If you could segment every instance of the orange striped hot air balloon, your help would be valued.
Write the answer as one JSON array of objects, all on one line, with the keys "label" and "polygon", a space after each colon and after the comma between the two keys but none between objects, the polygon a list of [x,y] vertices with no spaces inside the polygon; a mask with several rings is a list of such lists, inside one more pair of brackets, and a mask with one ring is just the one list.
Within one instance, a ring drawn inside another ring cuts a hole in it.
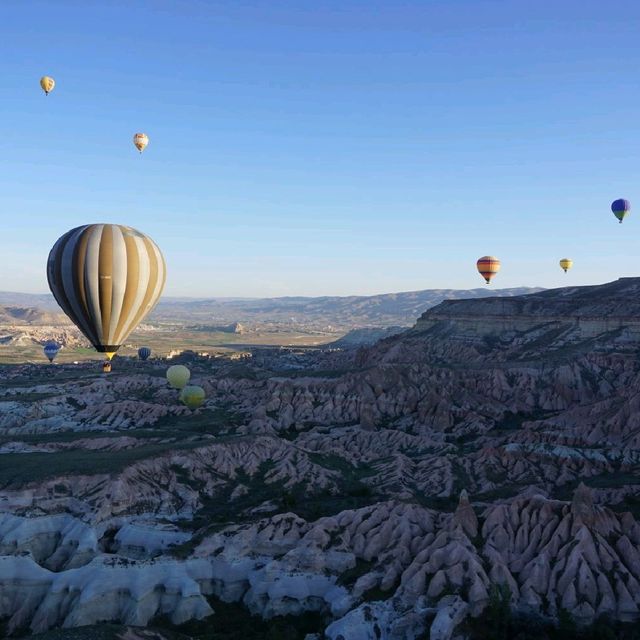
[{"label": "orange striped hot air balloon", "polygon": [[501,263],[499,259],[493,256],[483,256],[477,260],[477,271],[484,277],[486,284],[490,284],[491,279],[497,274],[501,267]]}]

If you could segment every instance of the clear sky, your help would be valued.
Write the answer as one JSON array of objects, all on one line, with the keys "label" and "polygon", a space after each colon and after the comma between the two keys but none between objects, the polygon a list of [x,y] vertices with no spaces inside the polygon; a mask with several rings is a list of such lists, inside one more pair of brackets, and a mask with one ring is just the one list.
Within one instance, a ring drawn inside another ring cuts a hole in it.
[{"label": "clear sky", "polygon": [[[51,245],[67,229],[90,221],[131,224],[154,238],[165,254],[169,272],[166,295],[239,296],[362,294],[430,288],[471,288],[483,285],[474,261],[485,253],[501,257],[504,267],[492,286],[591,284],[640,273],[640,3],[635,0],[397,0],[52,1],[4,0],[0,4],[0,290],[46,292],[45,261]],[[608,207],[618,197],[628,198],[637,207],[620,226]],[[130,141],[136,130],[148,133],[151,144],[141,157]],[[58,84],[49,97],[40,92],[39,77],[51,74]],[[574,269],[565,277],[557,263],[564,255],[575,259]]]}]

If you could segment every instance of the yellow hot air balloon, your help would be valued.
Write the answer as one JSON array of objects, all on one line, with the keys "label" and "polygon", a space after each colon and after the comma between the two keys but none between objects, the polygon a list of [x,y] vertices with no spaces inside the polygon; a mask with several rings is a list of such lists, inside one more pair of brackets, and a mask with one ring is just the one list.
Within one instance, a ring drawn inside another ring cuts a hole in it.
[{"label": "yellow hot air balloon", "polygon": [[136,133],[133,137],[133,142],[136,147],[141,154],[147,146],[149,142],[149,139],[147,135],[143,133]]},{"label": "yellow hot air balloon", "polygon": [[147,236],[128,226],[109,224],[91,224],[74,228],[63,235],[50,250],[47,266],[47,276],[50,289],[59,305],[98,351],[105,353],[109,361],[129,335],[157,303],[164,287],[166,276],[165,261],[157,245]]},{"label": "yellow hot air balloon", "polygon": [[559,262],[561,268],[563,269],[565,273],[570,269],[572,268],[573,264],[573,260],[566,258],[562,258]]},{"label": "yellow hot air balloon", "polygon": [[44,91],[47,96],[54,88],[55,84],[54,79],[48,76],[43,76],[40,80],[40,86]]},{"label": "yellow hot air balloon", "polygon": [[191,375],[189,369],[183,365],[174,365],[169,367],[166,373],[167,379],[172,387],[176,389],[183,389],[189,381]]},{"label": "yellow hot air balloon", "polygon": [[185,386],[180,393],[180,401],[190,409],[192,410],[196,409],[202,405],[205,399],[205,392],[203,388],[199,386],[191,385],[193,386]]}]

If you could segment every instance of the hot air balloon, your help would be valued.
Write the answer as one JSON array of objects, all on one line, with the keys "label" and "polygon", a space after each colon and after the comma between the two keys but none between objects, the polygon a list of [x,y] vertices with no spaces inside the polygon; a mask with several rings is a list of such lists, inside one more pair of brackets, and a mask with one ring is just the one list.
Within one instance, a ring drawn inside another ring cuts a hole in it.
[{"label": "hot air balloon", "polygon": [[43,76],[40,80],[40,86],[44,91],[47,96],[54,88],[55,84],[54,79],[48,76]]},{"label": "hot air balloon", "polygon": [[501,263],[498,258],[491,256],[483,256],[477,260],[477,270],[484,278],[487,284],[489,284],[491,280],[499,271],[501,267]]},{"label": "hot air balloon", "polygon": [[103,353],[110,360],[128,336],[157,303],[164,287],[166,272],[164,259],[158,247],[149,237],[130,227],[111,224],[90,224],[72,229],[59,238],[50,252],[47,265],[47,276],[50,289],[59,305],[98,351]]},{"label": "hot air balloon", "polygon": [[190,409],[194,410],[201,406],[205,399],[205,392],[202,387],[193,385],[195,386],[185,386],[180,393],[180,401]]},{"label": "hot air balloon", "polygon": [[561,268],[563,269],[565,273],[570,269],[572,268],[573,264],[573,260],[566,258],[562,258],[559,262]]},{"label": "hot air balloon", "polygon": [[136,147],[141,154],[147,146],[149,142],[149,139],[147,135],[143,133],[136,133],[133,137],[133,142]]},{"label": "hot air balloon", "polygon": [[43,347],[43,351],[45,356],[46,356],[50,363],[52,363],[58,353],[60,349],[60,345],[53,341],[48,341]]},{"label": "hot air balloon", "polygon": [[617,199],[611,204],[611,209],[614,214],[621,224],[627,214],[630,210],[630,202],[625,199]]},{"label": "hot air balloon", "polygon": [[151,353],[151,349],[148,347],[142,347],[138,349],[138,355],[139,359],[145,361],[150,357]]},{"label": "hot air balloon", "polygon": [[171,386],[176,389],[183,389],[189,381],[191,375],[189,369],[183,365],[173,365],[167,369],[166,376]]}]

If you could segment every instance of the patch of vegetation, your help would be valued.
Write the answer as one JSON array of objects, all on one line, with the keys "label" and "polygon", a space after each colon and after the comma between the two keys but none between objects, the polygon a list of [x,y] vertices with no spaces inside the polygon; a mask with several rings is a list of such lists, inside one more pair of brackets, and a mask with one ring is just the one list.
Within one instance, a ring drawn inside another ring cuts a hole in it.
[{"label": "patch of vegetation", "polygon": [[237,364],[227,368],[224,373],[224,378],[237,379],[258,380],[259,376],[253,367],[243,364]]},{"label": "patch of vegetation", "polygon": [[446,497],[422,495],[416,493],[414,499],[422,506],[431,509],[443,512],[453,512],[457,508],[459,501],[459,495],[454,495],[446,496]]},{"label": "patch of vegetation", "polygon": [[370,486],[360,482],[347,489],[347,495],[357,498],[369,498],[373,496],[373,491]]},{"label": "patch of vegetation", "polygon": [[299,616],[278,616],[265,621],[259,616],[252,615],[245,607],[237,603],[226,603],[214,597],[210,597],[209,602],[214,611],[214,615],[199,621],[193,620],[179,626],[173,625],[165,620],[155,620],[155,625],[177,631],[195,640],[303,640],[307,634],[322,633],[326,625],[325,621],[319,613],[307,612]]},{"label": "patch of vegetation", "polygon": [[491,434],[493,433],[517,431],[522,428],[523,423],[528,422],[544,420],[548,419],[558,414],[558,412],[539,410],[526,412],[520,411],[514,412],[510,411],[506,411],[500,421],[496,422],[493,428],[487,433]]},{"label": "patch of vegetation", "polygon": [[[236,472],[236,476],[233,482],[229,482],[217,490],[214,496],[200,494],[200,499],[203,506],[190,520],[182,523],[184,527],[196,531],[205,530],[210,533],[230,524],[239,524],[245,522],[256,521],[256,516],[248,512],[269,501],[274,502],[274,510],[269,515],[278,511],[287,511],[291,509],[285,508],[277,501],[287,492],[282,482],[267,483],[266,476],[273,467],[273,462],[263,462],[254,475],[249,475],[241,469]],[[248,490],[244,495],[237,496],[231,501],[231,496],[234,490],[241,485],[246,486]]]},{"label": "patch of vegetation", "polygon": [[527,483],[513,483],[507,484],[493,490],[480,493],[474,494],[474,501],[483,502],[493,502],[510,498],[515,496],[522,491],[526,487],[530,485]]},{"label": "patch of vegetation", "polygon": [[[618,471],[608,472],[586,478],[580,478],[573,481],[569,482],[555,490],[553,497],[560,500],[571,500],[577,487],[580,482],[591,488],[620,488],[628,486],[640,485],[640,470],[633,470],[629,471]],[[620,505],[613,505],[612,508],[619,511],[631,510],[635,507],[633,495],[628,497],[630,509],[625,509],[620,507]]]},{"label": "patch of vegetation", "polygon": [[455,494],[459,495],[462,490],[472,486],[473,482],[463,465],[458,463],[459,462],[454,461],[452,467],[453,465],[454,485],[453,490]]},{"label": "patch of vegetation", "polygon": [[380,417],[376,422],[376,428],[387,429],[392,428],[396,422],[398,418],[397,417],[385,414]]},{"label": "patch of vegetation", "polygon": [[152,434],[156,437],[178,436],[183,437],[190,434],[200,435],[204,434],[219,435],[235,428],[245,423],[245,415],[223,407],[201,409],[196,413],[181,415],[167,415],[162,417],[149,429],[126,430],[126,434],[135,436],[139,433]]},{"label": "patch of vegetation", "polygon": [[500,347],[502,342],[501,337],[495,334],[492,334],[483,336],[482,341],[486,349],[480,351],[484,354],[488,353]]},{"label": "patch of vegetation", "polygon": [[353,586],[359,578],[371,571],[375,563],[372,561],[367,561],[361,558],[357,558],[355,566],[343,572],[337,579],[337,584],[347,587],[353,587]]},{"label": "patch of vegetation", "polygon": [[315,378],[332,379],[339,378],[347,374],[362,371],[359,369],[353,368],[349,368],[330,370],[311,369],[295,370],[284,370],[273,372],[274,377],[289,378],[301,378],[308,377]]},{"label": "patch of vegetation", "polygon": [[[11,637],[27,637],[39,640],[121,640],[126,631],[127,627],[120,625],[105,623],[95,625],[85,626],[69,629],[55,629],[42,633],[31,635],[29,631],[25,631],[18,635],[14,632]],[[157,633],[163,635],[151,636],[157,638],[161,637],[167,640],[189,640],[188,636],[169,630],[161,630],[156,627],[144,627],[150,634]],[[4,638],[8,637],[3,633],[0,637]]]},{"label": "patch of vegetation", "polygon": [[368,602],[372,602],[386,600],[390,598],[395,592],[399,585],[399,579],[396,584],[391,586],[389,589],[383,589],[379,586],[372,587],[363,593],[362,596],[363,601]]},{"label": "patch of vegetation", "polygon": [[55,392],[33,392],[31,393],[20,393],[3,396],[2,399],[4,401],[13,401],[28,404],[37,402],[41,400],[50,398],[58,396],[59,394]]},{"label": "patch of vegetation", "polygon": [[640,520],[640,496],[636,495],[628,495],[619,503],[611,505],[612,504],[606,505],[611,509],[619,513],[630,512],[636,520]]},{"label": "patch of vegetation", "polygon": [[283,492],[280,498],[280,504],[283,509],[288,511],[293,509],[297,504],[298,502],[295,495],[289,491],[283,491]]},{"label": "patch of vegetation", "polygon": [[295,508],[291,509],[294,513],[307,520],[311,521],[338,513],[344,510],[353,510],[368,506],[375,502],[375,498],[364,496],[351,495],[341,492],[334,494],[327,492],[323,492],[313,496],[304,496],[302,493],[300,501]]},{"label": "patch of vegetation", "polygon": [[[308,452],[308,456],[312,462],[325,468],[337,471],[343,474],[353,473],[356,472],[356,468],[352,464],[342,457],[335,454],[327,454],[311,452]],[[363,470],[366,475],[366,470]]]},{"label": "patch of vegetation", "polygon": [[75,440],[83,439],[104,438],[106,432],[94,431],[84,431],[64,430],[33,434],[14,434],[7,436],[0,437],[0,445],[9,442],[18,441],[30,444],[41,444],[63,442],[72,442]]},{"label": "patch of vegetation", "polygon": [[58,451],[54,453],[19,453],[3,454],[0,469],[0,489],[16,489],[28,483],[38,483],[55,476],[113,474],[138,461],[149,458],[153,458],[170,451],[190,449],[202,446],[202,442],[155,443],[117,451],[108,451],[83,449]]},{"label": "patch of vegetation", "polygon": [[[309,491],[309,487],[305,484],[285,487],[283,482],[268,482],[268,475],[273,466],[272,462],[264,462],[257,472],[251,476],[242,471],[238,472],[233,483],[229,483],[213,496],[208,497],[201,494],[203,506],[191,521],[183,523],[186,527],[198,531],[204,528],[211,532],[231,523],[251,522],[264,515],[272,515],[276,513],[291,512],[309,521],[334,514],[347,509],[355,509],[370,505],[378,499],[371,488],[362,480],[375,471],[367,467],[355,467],[339,456],[332,455],[310,454],[311,459],[317,464],[333,470],[340,470],[340,477],[336,480],[337,486],[314,493]],[[274,510],[262,512],[258,515],[251,512],[265,503],[271,503]],[[231,494],[241,484],[249,489],[244,495],[237,496],[231,501]]]},{"label": "patch of vegetation", "polygon": [[526,614],[514,611],[511,607],[511,592],[507,585],[492,585],[488,607],[476,618],[469,617],[462,626],[468,640],[640,640],[640,630],[635,623],[623,623],[612,620],[606,616],[601,616],[592,624],[584,626],[578,625],[569,612],[561,609],[558,614],[558,618],[554,621],[535,614]]},{"label": "patch of vegetation", "polygon": [[75,398],[72,396],[67,396],[66,399],[67,403],[72,407],[77,410],[79,410],[84,409],[86,405],[84,403],[80,402]]}]

